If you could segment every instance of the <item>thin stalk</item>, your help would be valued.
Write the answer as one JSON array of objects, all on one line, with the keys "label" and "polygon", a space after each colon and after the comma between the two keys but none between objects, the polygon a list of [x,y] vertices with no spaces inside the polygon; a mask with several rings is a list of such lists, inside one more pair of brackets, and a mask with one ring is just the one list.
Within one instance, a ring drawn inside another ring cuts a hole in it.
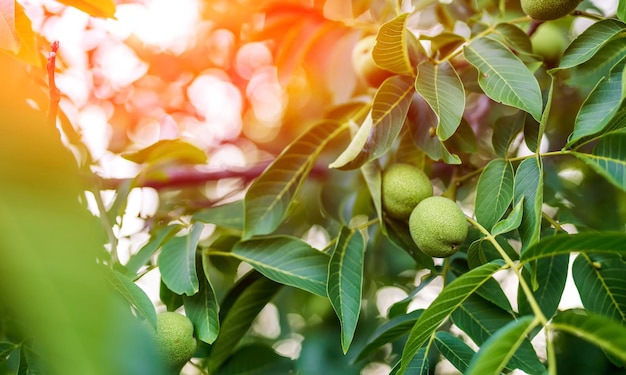
[{"label": "thin stalk", "polygon": [[548,320],[541,310],[530,288],[523,277],[522,277],[520,269],[516,266],[515,262],[510,258],[502,248],[493,235],[481,225],[470,217],[466,216],[467,221],[469,222],[481,232],[485,235],[486,239],[493,244],[496,249],[500,254],[505,262],[515,273],[519,280],[520,285],[526,297],[533,312],[539,321],[544,326],[546,326]]}]

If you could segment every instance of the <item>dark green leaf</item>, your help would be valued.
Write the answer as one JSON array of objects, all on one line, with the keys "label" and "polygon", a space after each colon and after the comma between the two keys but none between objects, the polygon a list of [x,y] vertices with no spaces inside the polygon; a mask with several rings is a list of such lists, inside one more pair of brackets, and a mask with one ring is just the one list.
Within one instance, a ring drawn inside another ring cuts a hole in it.
[{"label": "dark green leaf", "polygon": [[518,167],[515,176],[514,199],[516,205],[523,197],[523,213],[522,220],[519,231],[522,242],[523,250],[534,243],[539,240],[541,221],[543,197],[543,169],[541,160],[534,158],[524,160]]},{"label": "dark green leaf", "polygon": [[159,248],[173,235],[183,227],[180,225],[170,225],[164,228],[160,228],[142,248],[135,254],[131,256],[125,267],[128,275],[131,276],[135,276],[141,267],[145,265]]},{"label": "dark green leaf", "polygon": [[527,117],[526,112],[520,111],[514,115],[501,117],[496,120],[493,131],[492,140],[492,144],[496,155],[502,158],[506,158],[508,154],[508,150],[511,143],[522,129]]},{"label": "dark green leaf", "polygon": [[248,189],[244,202],[245,213],[244,234],[243,238],[248,239],[255,235],[267,234],[273,232],[283,220],[294,197],[299,190],[321,152],[328,143],[339,134],[345,130],[339,123],[331,121],[325,121],[315,125],[283,151],[265,171]]},{"label": "dark green leaf", "polygon": [[266,237],[240,242],[232,250],[233,256],[249,264],[267,277],[277,282],[299,288],[324,297],[326,296],[326,284],[328,277],[328,266],[330,258],[327,254],[315,249],[305,242],[297,238],[282,235]]},{"label": "dark green leaf", "polygon": [[182,296],[186,314],[193,323],[196,337],[203,342],[210,344],[214,342],[219,332],[219,309],[216,295],[210,280],[208,270],[209,263],[208,255],[202,256],[202,272],[198,272],[199,278],[199,292],[192,296]]},{"label": "dark green leaf", "polygon": [[185,294],[190,296],[196,293],[199,287],[195,264],[196,262],[196,248],[203,228],[203,224],[195,223],[191,228],[189,234],[182,237],[176,237],[171,239],[164,244],[158,259],[159,270],[163,281],[170,290],[180,295]]},{"label": "dark green leaf", "polygon": [[592,252],[605,253],[614,253],[626,254],[626,234],[621,232],[587,232],[578,234],[563,234],[549,237],[544,239],[527,249],[521,256],[521,262],[526,263],[538,259],[552,256],[560,254],[568,254],[572,252],[583,252],[588,253]]},{"label": "dark green leaf", "polygon": [[290,359],[279,355],[271,348],[267,346],[259,344],[250,344],[240,348],[231,355],[216,372],[217,375],[266,375],[289,374],[295,372],[295,363]]},{"label": "dark green leaf", "polygon": [[[481,346],[491,337],[508,324],[514,320],[513,315],[507,311],[499,309],[491,303],[477,296],[470,296],[452,315],[453,322],[471,338],[477,345]],[[507,369],[519,368],[528,373],[535,373],[543,367],[538,359],[530,341],[525,340],[514,353],[511,358],[507,360]]]},{"label": "dark green leaf", "polygon": [[11,352],[17,348],[18,348],[18,345],[10,342],[0,342],[0,361],[4,360]]},{"label": "dark green leaf", "polygon": [[590,59],[606,44],[613,38],[623,32],[626,27],[624,23],[614,19],[606,19],[595,23],[590,26],[573,41],[565,51],[560,63],[558,69],[567,69],[582,64]]},{"label": "dark green leaf", "polygon": [[580,253],[576,258],[572,266],[572,276],[579,293],[583,305],[589,312],[605,316],[611,319],[619,322],[626,323],[626,290],[624,287],[624,276],[626,273],[626,264],[620,255],[610,253],[606,254]]},{"label": "dark green leaf", "polygon": [[[527,335],[535,325],[534,318],[530,316],[526,316],[509,323],[498,331],[486,341],[471,362],[466,373],[470,375],[498,375],[513,356],[520,345],[525,342]],[[543,373],[545,370],[542,365],[541,368],[537,368],[531,373]],[[542,364],[537,360],[540,366]]]},{"label": "dark green leaf", "polygon": [[[553,316],[557,309],[564,290],[568,271],[569,261],[569,254],[563,254],[552,257],[540,259],[533,263],[536,284],[538,285],[537,289],[533,290],[533,295],[544,315],[549,319]],[[518,288],[518,306],[520,315],[529,315],[533,313],[532,309],[521,288]],[[532,277],[527,268],[523,268],[522,274],[528,285],[534,284],[530,281]]]},{"label": "dark green leaf", "polygon": [[620,360],[626,362],[626,327],[621,324],[603,316],[593,315],[581,310],[567,310],[556,315],[550,325],[552,329],[554,329],[567,332],[582,338],[596,345]]},{"label": "dark green leaf", "polygon": [[397,316],[393,318],[378,328],[376,330],[369,338],[366,345],[361,349],[355,361],[359,361],[364,359],[374,350],[386,344],[394,341],[405,335],[407,335],[423,311],[424,310],[415,310],[409,313]]},{"label": "dark green leaf", "polygon": [[521,224],[522,219],[523,215],[523,202],[524,200],[523,197],[517,203],[506,219],[504,219],[495,224],[491,232],[493,236],[497,236],[511,231],[517,229]]},{"label": "dark green leaf", "polygon": [[338,237],[328,268],[327,293],[333,307],[341,323],[341,334],[342,350],[346,353],[352,341],[360,313],[363,277],[363,266],[365,246],[365,242],[361,232],[343,227]]},{"label": "dark green leaf", "polygon": [[438,121],[434,111],[430,107],[426,101],[419,95],[414,95],[410,105],[407,118],[411,135],[415,144],[420,149],[430,158],[435,161],[442,160],[448,164],[461,164],[461,160],[457,155],[450,153],[442,141],[435,134]]},{"label": "dark green leaf", "polygon": [[435,343],[440,353],[458,370],[462,373],[465,373],[470,362],[475,353],[468,345],[459,338],[445,331],[440,331],[435,334]]},{"label": "dark green leaf", "polygon": [[603,78],[608,78],[609,74],[617,64],[623,61],[626,56],[626,38],[622,37],[618,37],[608,42],[589,60],[573,69],[568,83],[574,86],[583,87],[594,86]]},{"label": "dark green leaf", "polygon": [[626,192],[626,147],[623,147],[626,141],[626,133],[616,133],[604,137],[597,143],[593,150],[592,154],[588,154],[575,152],[573,154],[592,168],[598,173],[604,177],[610,182],[622,190]]},{"label": "dark green leaf", "polygon": [[271,299],[281,286],[280,284],[253,273],[242,279],[229,293],[222,304],[222,309],[223,313],[220,313],[221,323],[220,332],[216,340],[212,345],[210,354],[208,360],[209,372],[213,373],[231,354],[241,339],[249,329],[252,323],[258,314]]},{"label": "dark green leaf", "polygon": [[626,94],[625,82],[623,80],[623,64],[620,69],[615,69],[607,79],[602,79],[589,95],[586,99],[579,111],[574,124],[574,132],[569,136],[569,141],[566,147],[571,148],[588,138],[602,132],[618,112]]},{"label": "dark green leaf", "polygon": [[431,336],[443,321],[473,293],[490,278],[494,273],[502,268],[504,262],[498,261],[492,262],[473,269],[462,275],[446,286],[438,296],[419,318],[411,331],[403,352],[400,373],[404,373],[418,351],[422,346]]},{"label": "dark green leaf", "polygon": [[476,194],[475,213],[477,221],[484,227],[489,230],[500,220],[508,208],[513,199],[514,181],[514,175],[511,163],[503,159],[494,159],[484,168],[479,179]]},{"label": "dark green leaf", "polygon": [[495,101],[518,108],[529,113],[535,120],[540,121],[543,104],[539,85],[535,77],[521,61],[508,48],[498,41],[487,38],[477,38],[463,48],[465,57],[479,72],[478,82],[480,86],[489,97]]},{"label": "dark green leaf", "polygon": [[243,200],[233,202],[203,210],[198,212],[192,216],[192,221],[198,221],[204,223],[214,224],[218,226],[238,230],[243,230],[244,222],[244,213]]},{"label": "dark green leaf", "polygon": [[406,222],[399,221],[389,218],[385,220],[385,225],[388,237],[394,244],[408,253],[417,263],[419,267],[425,268],[433,270],[434,268],[434,263],[433,258],[423,253],[417,246],[411,236]]}]

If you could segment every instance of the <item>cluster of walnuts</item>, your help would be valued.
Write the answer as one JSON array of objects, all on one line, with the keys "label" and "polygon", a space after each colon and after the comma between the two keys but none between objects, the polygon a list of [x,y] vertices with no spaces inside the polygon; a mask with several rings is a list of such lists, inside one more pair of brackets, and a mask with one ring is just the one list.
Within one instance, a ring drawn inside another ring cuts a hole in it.
[{"label": "cluster of walnuts", "polygon": [[382,174],[382,200],[383,208],[388,216],[398,220],[407,221],[411,235],[417,246],[426,254],[433,257],[448,257],[454,254],[467,237],[468,229],[464,214],[454,201],[442,196],[433,196],[433,188],[427,175],[419,168],[410,164],[398,163],[390,166]]}]

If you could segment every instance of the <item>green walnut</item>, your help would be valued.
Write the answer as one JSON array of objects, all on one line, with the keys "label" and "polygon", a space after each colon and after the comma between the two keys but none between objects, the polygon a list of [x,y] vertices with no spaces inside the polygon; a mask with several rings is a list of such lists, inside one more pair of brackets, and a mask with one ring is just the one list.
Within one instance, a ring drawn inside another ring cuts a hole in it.
[{"label": "green walnut", "polygon": [[547,65],[552,66],[556,65],[561,57],[567,46],[567,41],[566,36],[559,26],[551,22],[546,22],[541,24],[531,38],[533,53],[542,56]]},{"label": "green walnut", "polygon": [[427,175],[419,168],[409,164],[399,163],[392,165],[385,170],[382,175],[382,202],[384,210],[390,217],[402,220],[407,220],[416,206],[424,199],[433,195],[433,188]]},{"label": "green walnut", "polygon": [[157,348],[169,370],[174,374],[178,374],[182,368],[191,358],[196,350],[197,344],[196,340],[193,335],[194,329],[192,322],[184,315],[174,312],[165,312],[157,315],[157,325],[156,336]]},{"label": "green walnut", "polygon": [[465,215],[455,202],[445,197],[437,196],[427,198],[420,202],[415,208],[411,214],[409,220],[409,227],[412,238],[420,249],[429,256],[442,258],[451,256],[457,251],[459,246],[465,241],[468,231]]},{"label": "green walnut", "polygon": [[581,0],[521,0],[521,6],[524,13],[534,19],[539,20],[553,20],[567,15],[576,9]]}]

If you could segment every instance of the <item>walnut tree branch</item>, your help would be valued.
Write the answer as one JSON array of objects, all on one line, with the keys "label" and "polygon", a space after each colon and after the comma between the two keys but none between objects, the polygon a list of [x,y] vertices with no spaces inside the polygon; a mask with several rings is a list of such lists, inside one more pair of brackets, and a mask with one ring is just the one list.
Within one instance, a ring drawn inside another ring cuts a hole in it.
[{"label": "walnut tree branch", "polygon": [[59,91],[56,85],[55,79],[56,56],[59,46],[59,41],[54,41],[51,45],[51,49],[47,61],[47,69],[49,88],[50,101],[49,105],[48,114],[48,122],[50,126],[56,127],[56,120],[58,109],[60,97]]}]

